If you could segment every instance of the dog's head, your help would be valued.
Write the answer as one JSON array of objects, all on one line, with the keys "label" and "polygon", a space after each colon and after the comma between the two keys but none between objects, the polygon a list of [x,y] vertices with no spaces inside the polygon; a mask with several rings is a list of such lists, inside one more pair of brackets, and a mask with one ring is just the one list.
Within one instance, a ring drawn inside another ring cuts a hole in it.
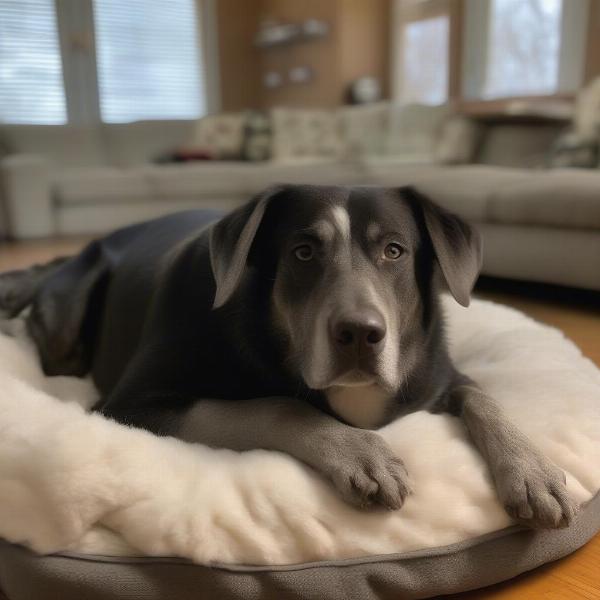
[{"label": "dog's head", "polygon": [[212,229],[210,239],[211,262],[216,283],[215,308],[223,306],[237,293],[244,278],[250,272],[268,282],[272,323],[286,340],[287,362],[311,389],[326,390],[335,386],[358,386],[376,384],[388,391],[396,391],[413,365],[437,288],[436,279],[442,279],[456,300],[466,307],[481,264],[481,244],[479,235],[472,227],[410,188],[290,186],[272,188],[218,222]]}]

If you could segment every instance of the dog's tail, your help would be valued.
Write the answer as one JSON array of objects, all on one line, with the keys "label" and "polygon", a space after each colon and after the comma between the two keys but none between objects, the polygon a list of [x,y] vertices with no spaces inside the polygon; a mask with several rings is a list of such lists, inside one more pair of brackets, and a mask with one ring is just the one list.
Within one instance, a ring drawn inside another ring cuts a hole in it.
[{"label": "dog's tail", "polygon": [[0,319],[12,319],[31,304],[44,281],[66,262],[71,257],[59,257],[45,264],[32,266],[25,269],[9,271],[0,274]]}]

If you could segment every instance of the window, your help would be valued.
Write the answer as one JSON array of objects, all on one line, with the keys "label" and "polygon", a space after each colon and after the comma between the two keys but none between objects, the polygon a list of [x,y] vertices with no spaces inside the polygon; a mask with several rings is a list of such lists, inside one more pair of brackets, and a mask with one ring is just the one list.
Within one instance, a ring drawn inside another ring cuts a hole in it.
[{"label": "window", "polygon": [[60,51],[54,7],[54,0],[0,0],[0,121],[10,123],[59,124],[67,123],[67,116]]},{"label": "window", "polygon": [[198,42],[196,37],[197,21],[193,0],[126,0],[94,0],[94,17],[96,29],[96,44],[101,115],[104,122],[123,122],[142,119],[175,119],[196,118],[205,112],[201,87],[201,77]]},{"label": "window", "polygon": [[456,59],[452,57],[450,51],[451,39],[454,40],[461,13],[458,9],[457,0],[394,0],[392,7],[393,30],[395,33],[392,40],[392,94],[394,99],[401,104],[415,103],[420,104],[438,105],[446,103],[450,95],[450,90],[456,89]]},{"label": "window", "polygon": [[403,103],[441,104],[446,102],[448,94],[448,59],[449,37],[449,20],[446,15],[433,18],[410,22],[403,27],[402,69],[401,78],[400,98]]},{"label": "window", "polygon": [[462,84],[464,97],[472,99],[498,99],[519,96],[536,96],[575,92],[581,85],[583,80],[589,12],[589,4],[584,0],[464,0],[464,8]]},{"label": "window", "polygon": [[491,0],[486,69],[482,97],[488,98],[523,95],[538,95],[554,93],[558,87],[561,38],[561,26],[562,0]]},{"label": "window", "polygon": [[206,4],[196,0],[16,0],[0,0],[0,122],[38,124],[87,124],[101,121],[115,123],[146,119],[194,119],[206,113],[205,75],[200,42],[200,24],[205,32],[213,14],[209,11],[198,14],[196,8]]}]

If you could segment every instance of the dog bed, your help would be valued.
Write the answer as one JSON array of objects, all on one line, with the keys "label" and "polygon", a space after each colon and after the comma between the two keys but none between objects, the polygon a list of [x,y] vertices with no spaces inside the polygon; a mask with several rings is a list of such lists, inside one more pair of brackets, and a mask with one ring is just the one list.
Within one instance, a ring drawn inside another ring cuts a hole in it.
[{"label": "dog bed", "polygon": [[192,445],[129,428],[86,412],[97,396],[90,382],[81,379],[44,377],[19,319],[3,323],[0,338],[0,538],[0,586],[9,599],[157,599],[416,598],[461,591],[503,580],[574,551],[594,535],[600,526],[600,372],[561,332],[537,323],[512,309],[476,299],[467,310],[444,298],[451,352],[456,364],[499,401],[506,412],[540,450],[565,471],[569,491],[582,506],[574,523],[567,529],[532,531],[513,525],[496,498],[485,465],[468,440],[460,422],[451,416],[415,412],[379,430],[406,464],[415,490],[400,511],[359,511],[340,501],[332,487],[309,469],[286,455],[259,450],[241,454]]}]

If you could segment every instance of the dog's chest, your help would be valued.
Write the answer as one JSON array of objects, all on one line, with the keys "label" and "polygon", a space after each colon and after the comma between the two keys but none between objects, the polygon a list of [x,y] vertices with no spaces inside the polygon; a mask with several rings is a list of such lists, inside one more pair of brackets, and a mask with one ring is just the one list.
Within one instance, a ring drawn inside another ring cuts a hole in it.
[{"label": "dog's chest", "polygon": [[334,387],[327,390],[326,395],[331,409],[339,416],[350,424],[358,427],[370,429],[375,428],[383,424],[390,408],[393,397],[376,385],[368,386],[346,387]]}]

